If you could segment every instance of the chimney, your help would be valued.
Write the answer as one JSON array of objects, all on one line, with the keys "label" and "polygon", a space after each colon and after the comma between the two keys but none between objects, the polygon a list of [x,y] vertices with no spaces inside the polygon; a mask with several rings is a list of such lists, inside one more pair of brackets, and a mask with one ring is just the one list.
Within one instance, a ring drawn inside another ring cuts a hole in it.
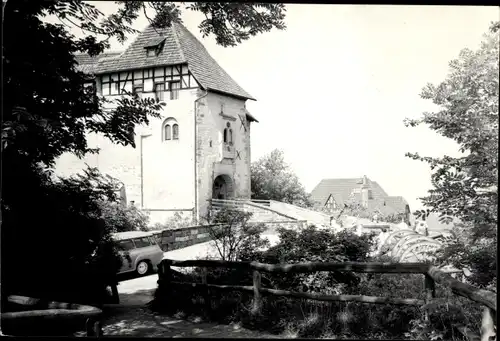
[{"label": "chimney", "polygon": [[361,195],[361,204],[364,208],[368,208],[368,204],[369,196],[368,194],[369,190],[368,180],[366,176],[367,175],[364,175],[362,180]]}]

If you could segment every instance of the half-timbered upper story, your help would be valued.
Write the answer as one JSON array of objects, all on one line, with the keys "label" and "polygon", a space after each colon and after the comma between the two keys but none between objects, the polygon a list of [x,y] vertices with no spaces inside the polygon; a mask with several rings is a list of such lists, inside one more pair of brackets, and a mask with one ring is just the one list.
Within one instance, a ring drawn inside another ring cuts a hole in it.
[{"label": "half-timbered upper story", "polygon": [[231,78],[208,53],[204,46],[180,23],[172,23],[171,27],[160,29],[149,26],[143,31],[138,36],[123,53],[114,52],[106,53],[94,58],[81,54],[77,55],[76,59],[79,64],[78,68],[89,75],[89,83],[94,85],[98,94],[105,96],[116,96],[128,93],[145,93],[152,94],[161,101],[172,101],[178,99],[180,93],[184,90],[194,89],[198,88],[244,100],[254,99]]}]

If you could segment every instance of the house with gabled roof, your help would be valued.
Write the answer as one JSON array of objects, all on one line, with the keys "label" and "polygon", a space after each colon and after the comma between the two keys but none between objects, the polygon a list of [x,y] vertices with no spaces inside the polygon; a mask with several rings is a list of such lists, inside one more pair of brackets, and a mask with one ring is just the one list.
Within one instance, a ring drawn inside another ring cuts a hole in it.
[{"label": "house with gabled roof", "polygon": [[159,29],[148,25],[124,51],[117,53],[105,53],[95,57],[80,54],[75,56],[78,69],[89,75],[89,84],[96,89],[97,94],[111,100],[136,92],[141,97],[155,98],[166,103],[160,119],[152,119],[148,126],[135,127],[135,141],[137,148],[125,147],[113,144],[103,136],[88,134],[88,145],[100,148],[100,152],[80,160],[69,154],[64,154],[56,163],[56,174],[69,175],[80,171],[87,163],[123,183],[127,199],[149,213],[152,222],[162,222],[176,213],[191,216],[197,220],[205,215],[208,209],[209,199],[250,198],[250,123],[258,121],[246,109],[246,100],[254,100],[211,56],[199,40],[180,23],[172,23],[171,27]]},{"label": "house with gabled roof", "polygon": [[410,209],[408,204],[404,198],[400,196],[389,196],[377,182],[371,180],[365,176],[358,178],[336,179],[324,179],[311,191],[311,199],[314,201],[316,209],[331,213],[341,210],[346,205],[353,203],[359,204],[370,212],[381,214],[385,216],[398,215],[403,215],[405,223],[410,224]]}]

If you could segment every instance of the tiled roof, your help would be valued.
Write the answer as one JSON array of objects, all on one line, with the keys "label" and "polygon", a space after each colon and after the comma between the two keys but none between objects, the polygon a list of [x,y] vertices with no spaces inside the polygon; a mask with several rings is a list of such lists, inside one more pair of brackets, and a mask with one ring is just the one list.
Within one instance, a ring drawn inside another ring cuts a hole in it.
[{"label": "tiled roof", "polygon": [[[115,59],[99,63],[96,73],[97,74],[150,67],[185,63],[186,61],[180,49],[174,29],[174,24],[170,28],[156,29],[149,25],[145,30],[141,32],[123,53]],[[152,41],[156,41],[160,38],[164,38],[165,40],[162,50],[158,56],[147,57],[145,49]]]},{"label": "tiled roof", "polygon": [[[315,187],[311,193],[311,197],[318,205],[323,206],[331,194],[338,205],[341,207],[351,199],[358,201],[362,200],[360,194],[352,194],[355,189],[361,189],[363,181],[363,178],[351,178],[347,179],[324,179]],[[405,212],[407,202],[402,196],[388,196],[387,194],[378,183],[367,178],[367,183],[372,191],[373,199],[368,200],[368,210],[378,210],[385,215],[390,215]]]},{"label": "tiled roof", "polygon": [[[350,178],[348,179],[324,179],[315,187],[311,193],[311,196],[314,201],[323,205],[331,194],[334,198],[337,204],[341,206],[349,200],[354,189],[358,188],[361,189],[363,178]],[[380,186],[377,182],[366,179],[371,188],[374,199],[379,199],[387,196],[387,194]]]},{"label": "tiled roof", "polygon": [[237,84],[209,54],[208,52],[198,39],[181,24],[174,24],[178,37],[179,44],[188,64],[188,67],[202,87],[209,90],[213,90],[238,96],[249,99],[256,100]]},{"label": "tiled roof", "polygon": [[78,64],[76,68],[79,71],[83,72],[87,74],[94,74],[97,66],[100,61],[119,56],[122,52],[106,52],[108,53],[103,53],[95,57],[91,57],[90,55],[81,53],[75,55],[75,59]]},{"label": "tiled roof", "polygon": [[404,212],[406,207],[408,204],[404,198],[400,196],[389,196],[385,198],[386,207],[387,206],[393,207],[396,211],[400,212]]},{"label": "tiled roof", "polygon": [[[182,64],[187,63],[189,69],[200,85],[203,89],[224,93],[247,99],[254,99],[232,79],[212,57],[198,39],[193,35],[180,23],[172,23],[171,28],[155,29],[150,25],[143,31],[138,36],[124,52],[120,55],[116,55],[112,58],[100,59],[97,64],[92,69],[93,73],[98,74],[144,68],[149,67]],[[147,57],[145,47],[164,40],[164,44],[162,49],[158,56]]]}]

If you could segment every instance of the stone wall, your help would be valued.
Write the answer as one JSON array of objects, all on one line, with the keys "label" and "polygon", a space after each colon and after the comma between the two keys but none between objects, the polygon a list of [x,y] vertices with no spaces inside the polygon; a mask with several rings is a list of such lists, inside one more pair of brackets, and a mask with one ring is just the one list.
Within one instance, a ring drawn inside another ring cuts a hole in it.
[{"label": "stone wall", "polygon": [[[87,164],[92,167],[96,167],[104,174],[108,174],[124,183],[127,201],[134,201],[137,207],[156,210],[161,209],[192,210],[195,205],[194,195],[195,191],[194,136],[194,102],[198,94],[197,89],[180,90],[178,100],[165,99],[166,105],[162,111],[162,118],[151,118],[148,126],[136,126],[135,131],[135,148],[114,144],[102,135],[89,134],[87,138],[89,147],[98,147],[101,151],[97,154],[90,154],[80,160],[74,154],[66,153],[56,160],[55,175],[67,176],[82,172]],[[179,140],[163,141],[162,134],[163,123],[165,119],[173,116],[179,126]],[[142,97],[152,97],[154,93],[144,93]],[[106,96],[111,100],[119,99],[119,96]]]},{"label": "stone wall", "polygon": [[[197,153],[196,158],[198,177],[197,181],[198,203],[198,210],[200,218],[206,216],[208,207],[208,200],[212,198],[212,188],[215,178],[220,175],[228,175],[232,179],[235,198],[250,198],[250,134],[249,123],[246,118],[245,101],[226,96],[208,92],[208,95],[199,100],[196,114],[197,134],[196,141]],[[233,145],[229,153],[225,148],[223,137],[223,132],[228,123],[233,133]]]},{"label": "stone wall", "polygon": [[[149,136],[143,138],[143,163],[144,209],[161,209],[192,210],[195,205],[194,197],[195,189],[194,136],[194,102],[197,97],[197,90],[181,90],[178,100],[166,100],[166,105],[163,110],[162,119],[155,119],[151,121],[146,132]],[[171,118],[175,120],[179,126],[179,139],[164,141],[163,136],[164,120]]]},{"label": "stone wall", "polygon": [[[178,249],[209,241],[211,239],[208,226],[204,226],[203,225],[190,227],[180,228],[176,229],[159,231],[155,233],[159,242],[160,246],[164,252]],[[277,235],[277,229],[281,227],[295,230],[299,230],[307,226],[307,221],[254,221],[250,224],[264,224],[267,228],[263,235]]]},{"label": "stone wall", "polygon": [[192,226],[194,227],[189,227],[170,230],[165,230],[161,232],[160,237],[160,246],[164,252],[174,250],[209,241],[211,239],[208,232],[208,227],[204,226]]},{"label": "stone wall", "polygon": [[303,229],[307,227],[307,221],[299,220],[294,221],[255,221],[251,223],[256,224],[258,224],[263,223],[266,227],[266,231],[262,234],[265,235],[276,235],[278,234],[277,230],[279,229],[277,228],[282,228],[289,229],[297,231]]}]

